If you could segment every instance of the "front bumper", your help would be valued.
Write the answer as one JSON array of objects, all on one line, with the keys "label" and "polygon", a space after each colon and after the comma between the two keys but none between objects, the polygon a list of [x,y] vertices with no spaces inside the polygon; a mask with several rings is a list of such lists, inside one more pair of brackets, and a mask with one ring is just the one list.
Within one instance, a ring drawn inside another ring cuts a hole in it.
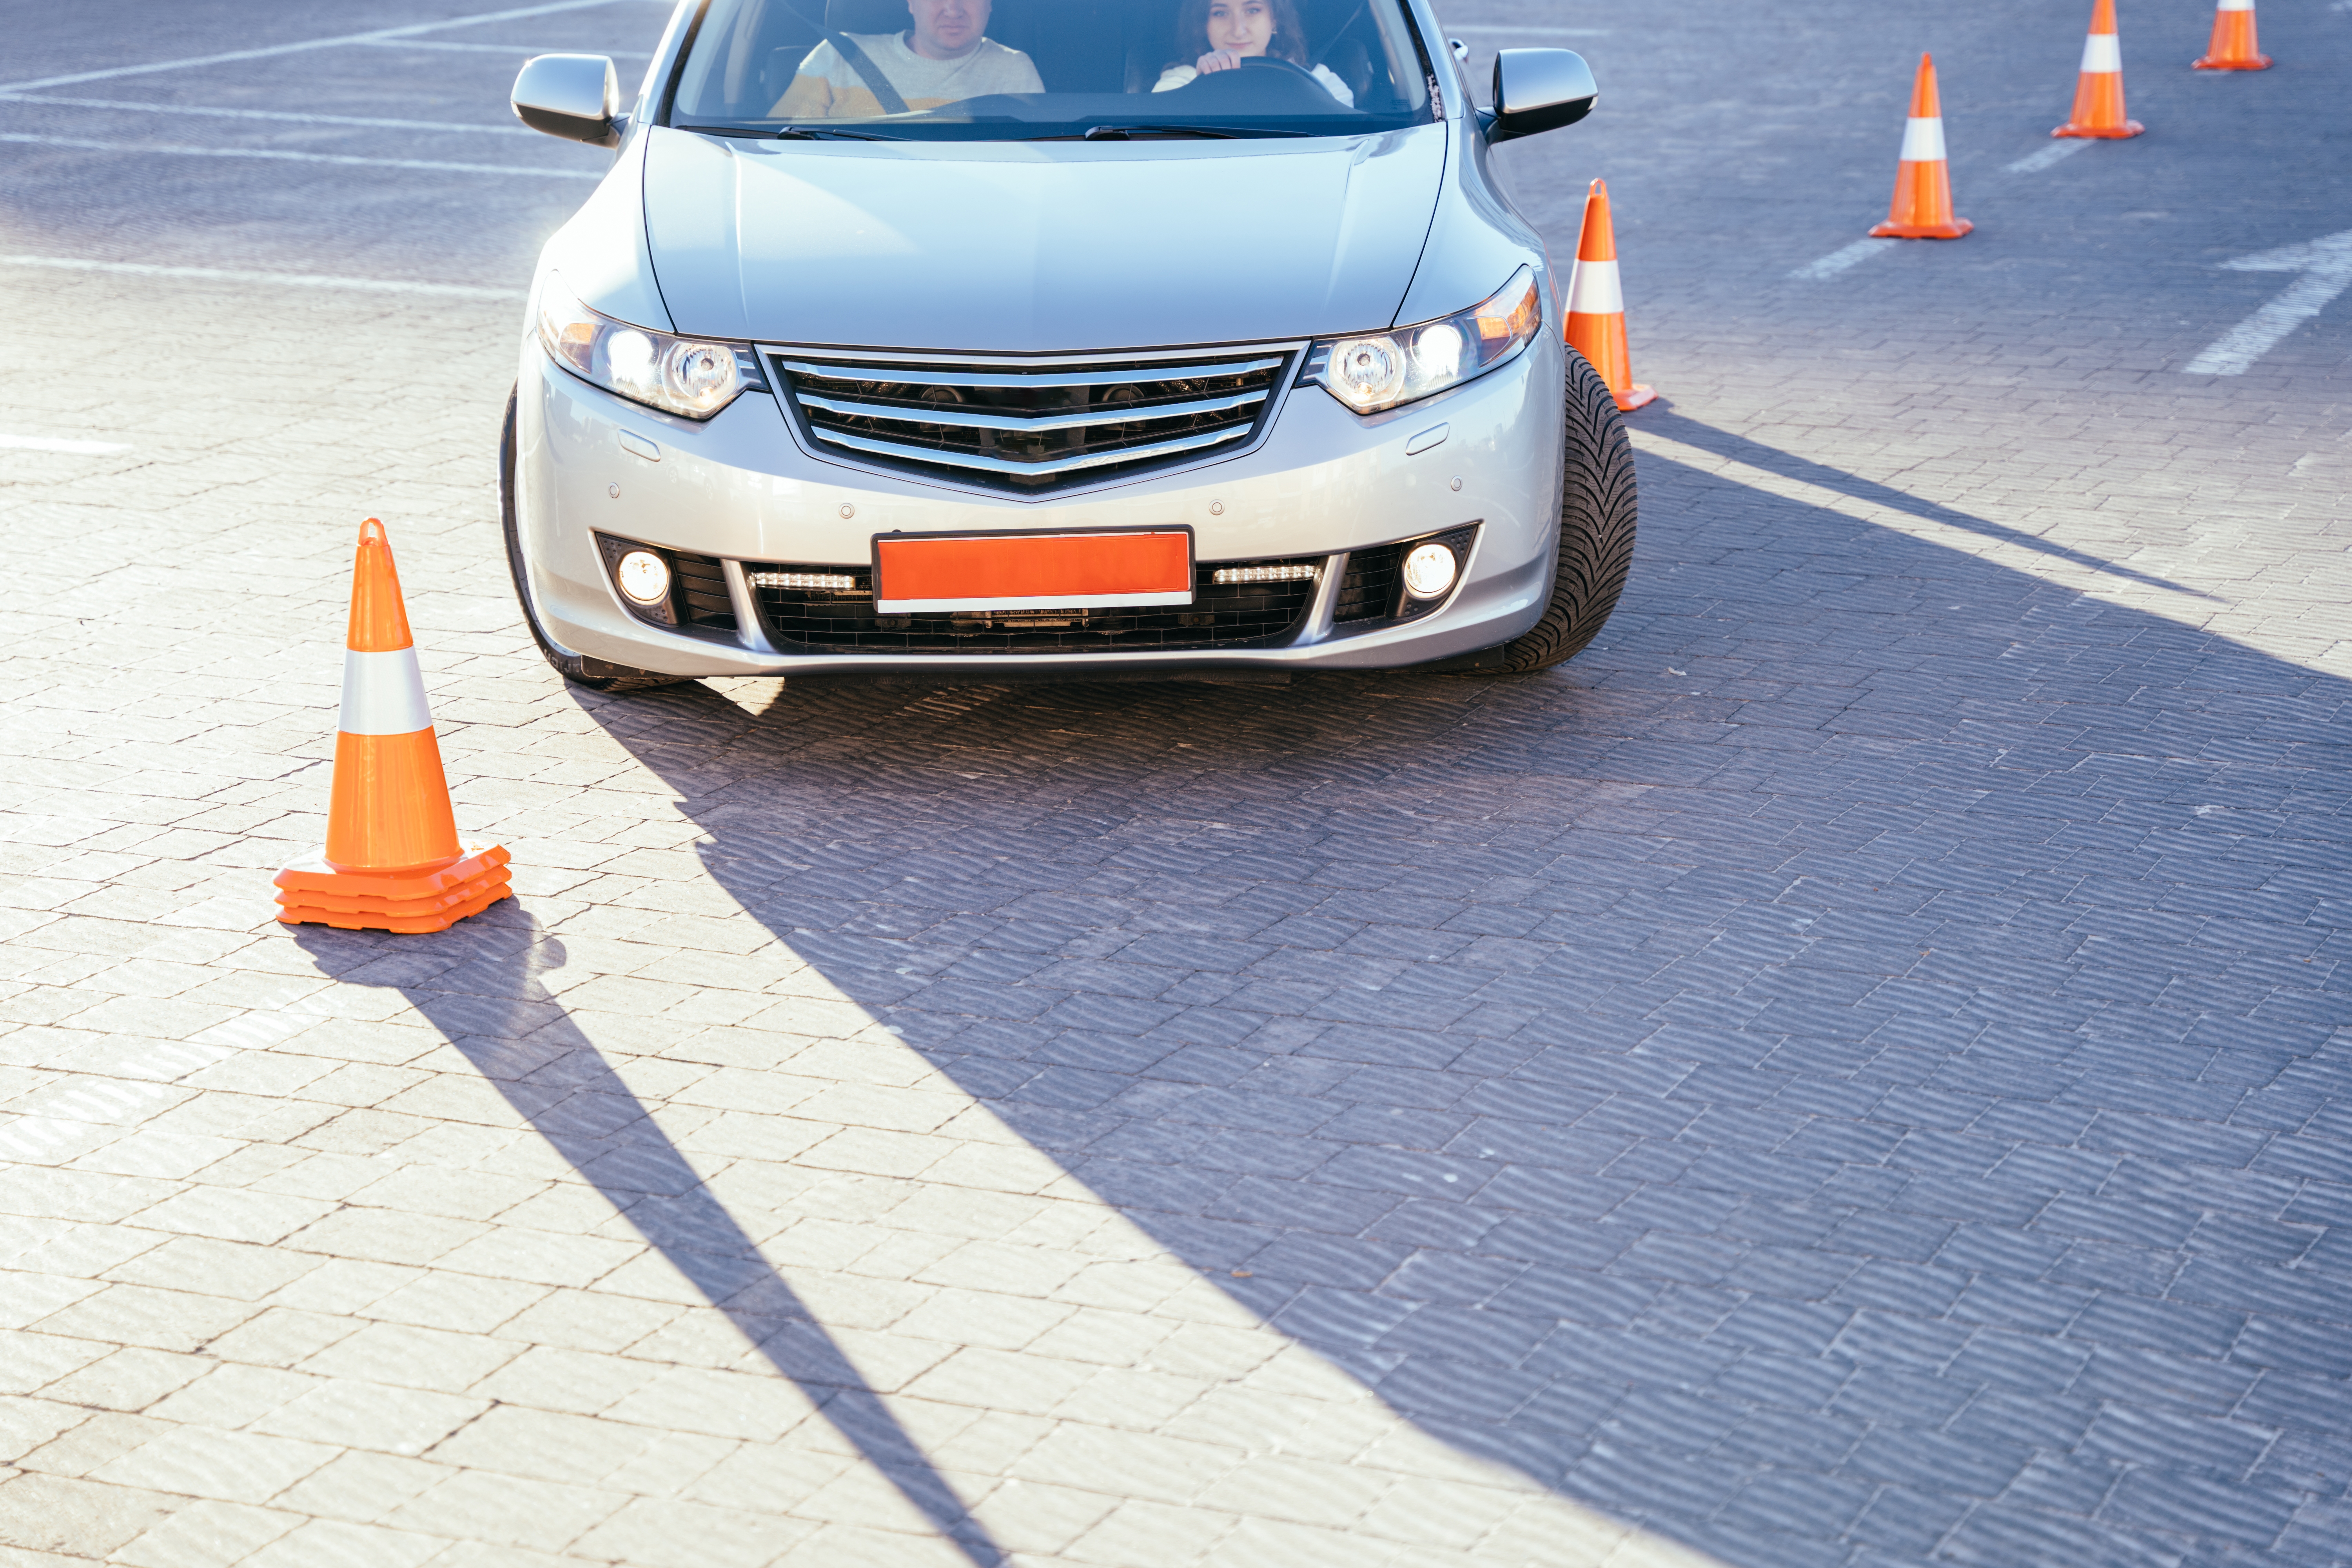
[{"label": "front bumper", "polygon": [[[1040,673],[1388,668],[1438,660],[1497,646],[1532,626],[1549,595],[1559,529],[1564,363],[1559,341],[1542,333],[1514,362],[1468,384],[1385,415],[1360,418],[1316,386],[1286,388],[1258,442],[1236,455],[1028,500],[850,464],[812,452],[772,393],[748,393],[704,424],[667,416],[602,392],[556,366],[530,337],[521,345],[512,500],[531,599],[543,635],[562,651],[631,668],[685,677],[777,675]],[[1286,639],[1270,646],[1041,652],[793,651],[771,640],[743,563],[866,563],[877,532],[1036,531],[1189,524],[1201,563],[1323,556],[1327,564],[1310,607]],[[1332,621],[1347,552],[1475,523],[1477,541],[1459,582],[1440,608],[1403,623],[1358,631]],[[597,534],[716,559],[733,603],[735,628],[652,626],[630,613],[613,586]]]}]

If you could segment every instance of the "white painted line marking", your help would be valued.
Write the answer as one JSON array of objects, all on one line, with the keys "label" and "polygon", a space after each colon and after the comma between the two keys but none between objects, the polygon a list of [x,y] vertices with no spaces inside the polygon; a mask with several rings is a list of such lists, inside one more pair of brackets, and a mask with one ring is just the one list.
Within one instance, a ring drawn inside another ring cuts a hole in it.
[{"label": "white painted line marking", "polygon": [[2004,172],[2013,174],[2026,174],[2041,172],[2089,147],[2091,142],[2090,139],[2065,139],[2053,142],[2034,153],[2004,166]]},{"label": "white painted line marking", "polygon": [[2312,319],[2352,285],[2352,229],[2314,240],[2227,260],[2219,265],[2233,270],[2297,272],[2302,276],[2181,367],[2183,374],[2240,375],[2302,323]]},{"label": "white painted line marking", "polygon": [[0,434],[0,448],[41,451],[79,455],[107,455],[131,450],[126,444],[85,440]]},{"label": "white painted line marking", "polygon": [[0,92],[0,102],[50,105],[128,111],[175,116],[182,115],[297,123],[441,132],[504,134],[534,137],[543,134],[518,123],[506,125],[376,118],[195,106],[145,103],[132,101]]},{"label": "white painted line marking", "polygon": [[367,47],[424,50],[492,54],[526,57],[549,53],[573,53],[602,54],[617,60],[649,60],[653,58],[651,51],[635,51],[587,47],[499,45],[402,38],[379,38],[363,40]]},{"label": "white painted line marking", "polygon": [[1801,280],[1822,280],[1843,272],[1885,251],[1899,247],[1904,241],[1893,238],[1864,238],[1852,243],[1792,271],[1788,277]]},{"label": "white painted line marking", "polygon": [[1494,34],[1532,37],[1600,37],[1611,36],[1611,30],[1606,28],[1566,26],[1524,26],[1509,24],[1467,24],[1447,26],[1441,30],[1448,34]]},{"label": "white painted line marking", "polygon": [[436,31],[609,5],[622,0],[552,0],[549,3],[426,23],[198,57],[0,83],[0,92],[72,85],[89,81],[277,57],[305,51],[403,37]]},{"label": "white painted line marking", "polygon": [[0,265],[196,281],[253,284],[277,288],[313,288],[490,300],[518,300],[527,298],[525,290],[466,285],[328,275],[158,265],[29,255],[0,255]]},{"label": "white painted line marking", "polygon": [[391,168],[562,179],[603,180],[603,172],[500,165],[432,160],[397,159],[291,152],[286,150],[123,143],[77,138],[0,132],[0,142],[115,153],[297,162],[349,166]]}]

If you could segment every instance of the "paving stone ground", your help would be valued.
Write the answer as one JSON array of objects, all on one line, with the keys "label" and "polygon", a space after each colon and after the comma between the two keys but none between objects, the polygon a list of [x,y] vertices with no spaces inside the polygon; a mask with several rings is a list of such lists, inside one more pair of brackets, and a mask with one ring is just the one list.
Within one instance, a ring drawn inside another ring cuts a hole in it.
[{"label": "paving stone ground", "polygon": [[[2266,5],[2264,76],[2192,77],[2206,16],[2126,7],[2127,81],[2148,136],[2013,174],[2065,109],[2081,19],[2070,8],[1685,5],[1667,16],[1487,2],[1448,9],[1483,63],[1511,27],[1578,27],[1607,94],[1593,121],[1508,155],[1561,258],[1587,177],[1612,180],[1641,377],[1642,551],[1619,616],[1572,665],[1513,682],[1402,675],[1250,685],[841,687],[732,680],[614,699],[564,688],[529,648],[499,563],[490,455],[518,330],[514,301],[0,265],[0,435],[114,443],[110,454],[0,448],[0,1564],[1152,1564],[2294,1565],[2352,1563],[2352,300],[2328,306],[2240,377],[2179,367],[2294,279],[2218,262],[2352,228],[2341,106],[2352,12]],[[596,161],[549,141],[1,103],[0,129],[26,135],[523,165],[542,178],[0,143],[0,253],[515,289]],[[465,831],[513,849],[520,898],[430,939],[278,929],[267,879],[321,835],[353,525],[390,523]],[[90,100],[499,122],[510,55],[353,46],[42,90]],[[456,5],[142,7],[0,5],[10,82],[461,16]],[[1788,278],[1879,216],[1916,51],[1937,50],[1968,241],[1905,247],[1818,282]],[[647,49],[661,8],[631,1],[428,35],[436,41]]]}]

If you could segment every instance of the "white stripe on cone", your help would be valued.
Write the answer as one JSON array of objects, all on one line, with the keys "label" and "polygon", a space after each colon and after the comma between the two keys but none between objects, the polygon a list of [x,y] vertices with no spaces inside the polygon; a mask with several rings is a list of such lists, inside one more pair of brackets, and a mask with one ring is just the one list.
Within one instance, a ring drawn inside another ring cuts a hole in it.
[{"label": "white stripe on cone", "polygon": [[2093,33],[2086,36],[2081,67],[2081,72],[2091,74],[2119,73],[2122,68],[2118,35]]},{"label": "white stripe on cone", "polygon": [[347,650],[339,728],[342,732],[368,735],[404,735],[433,727],[415,651],[414,647],[398,650],[372,652]]},{"label": "white stripe on cone", "polygon": [[1900,162],[1941,162],[1947,158],[1942,122],[1939,117],[1915,117],[1907,120],[1899,159]]},{"label": "white stripe on cone", "polygon": [[1590,261],[1580,258],[1574,265],[1570,282],[1568,310],[1570,313],[1599,314],[1622,313],[1624,308],[1617,260]]},{"label": "white stripe on cone", "polygon": [[2255,9],[2253,0],[2219,0],[2218,10],[2224,12],[2244,11],[2250,12]]}]

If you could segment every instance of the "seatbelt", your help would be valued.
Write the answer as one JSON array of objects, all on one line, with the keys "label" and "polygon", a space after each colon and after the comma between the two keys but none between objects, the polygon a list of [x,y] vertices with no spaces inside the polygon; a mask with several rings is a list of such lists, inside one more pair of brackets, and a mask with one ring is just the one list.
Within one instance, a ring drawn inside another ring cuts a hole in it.
[{"label": "seatbelt", "polygon": [[824,38],[856,72],[877,97],[887,114],[908,113],[908,105],[887,77],[857,43],[846,35],[828,30],[824,33]]},{"label": "seatbelt", "polygon": [[798,19],[819,32],[824,41],[832,46],[842,58],[848,63],[877,98],[887,114],[899,114],[908,112],[908,105],[887,77],[860,46],[845,34],[828,28],[810,18],[789,0],[783,0],[783,8]]}]

